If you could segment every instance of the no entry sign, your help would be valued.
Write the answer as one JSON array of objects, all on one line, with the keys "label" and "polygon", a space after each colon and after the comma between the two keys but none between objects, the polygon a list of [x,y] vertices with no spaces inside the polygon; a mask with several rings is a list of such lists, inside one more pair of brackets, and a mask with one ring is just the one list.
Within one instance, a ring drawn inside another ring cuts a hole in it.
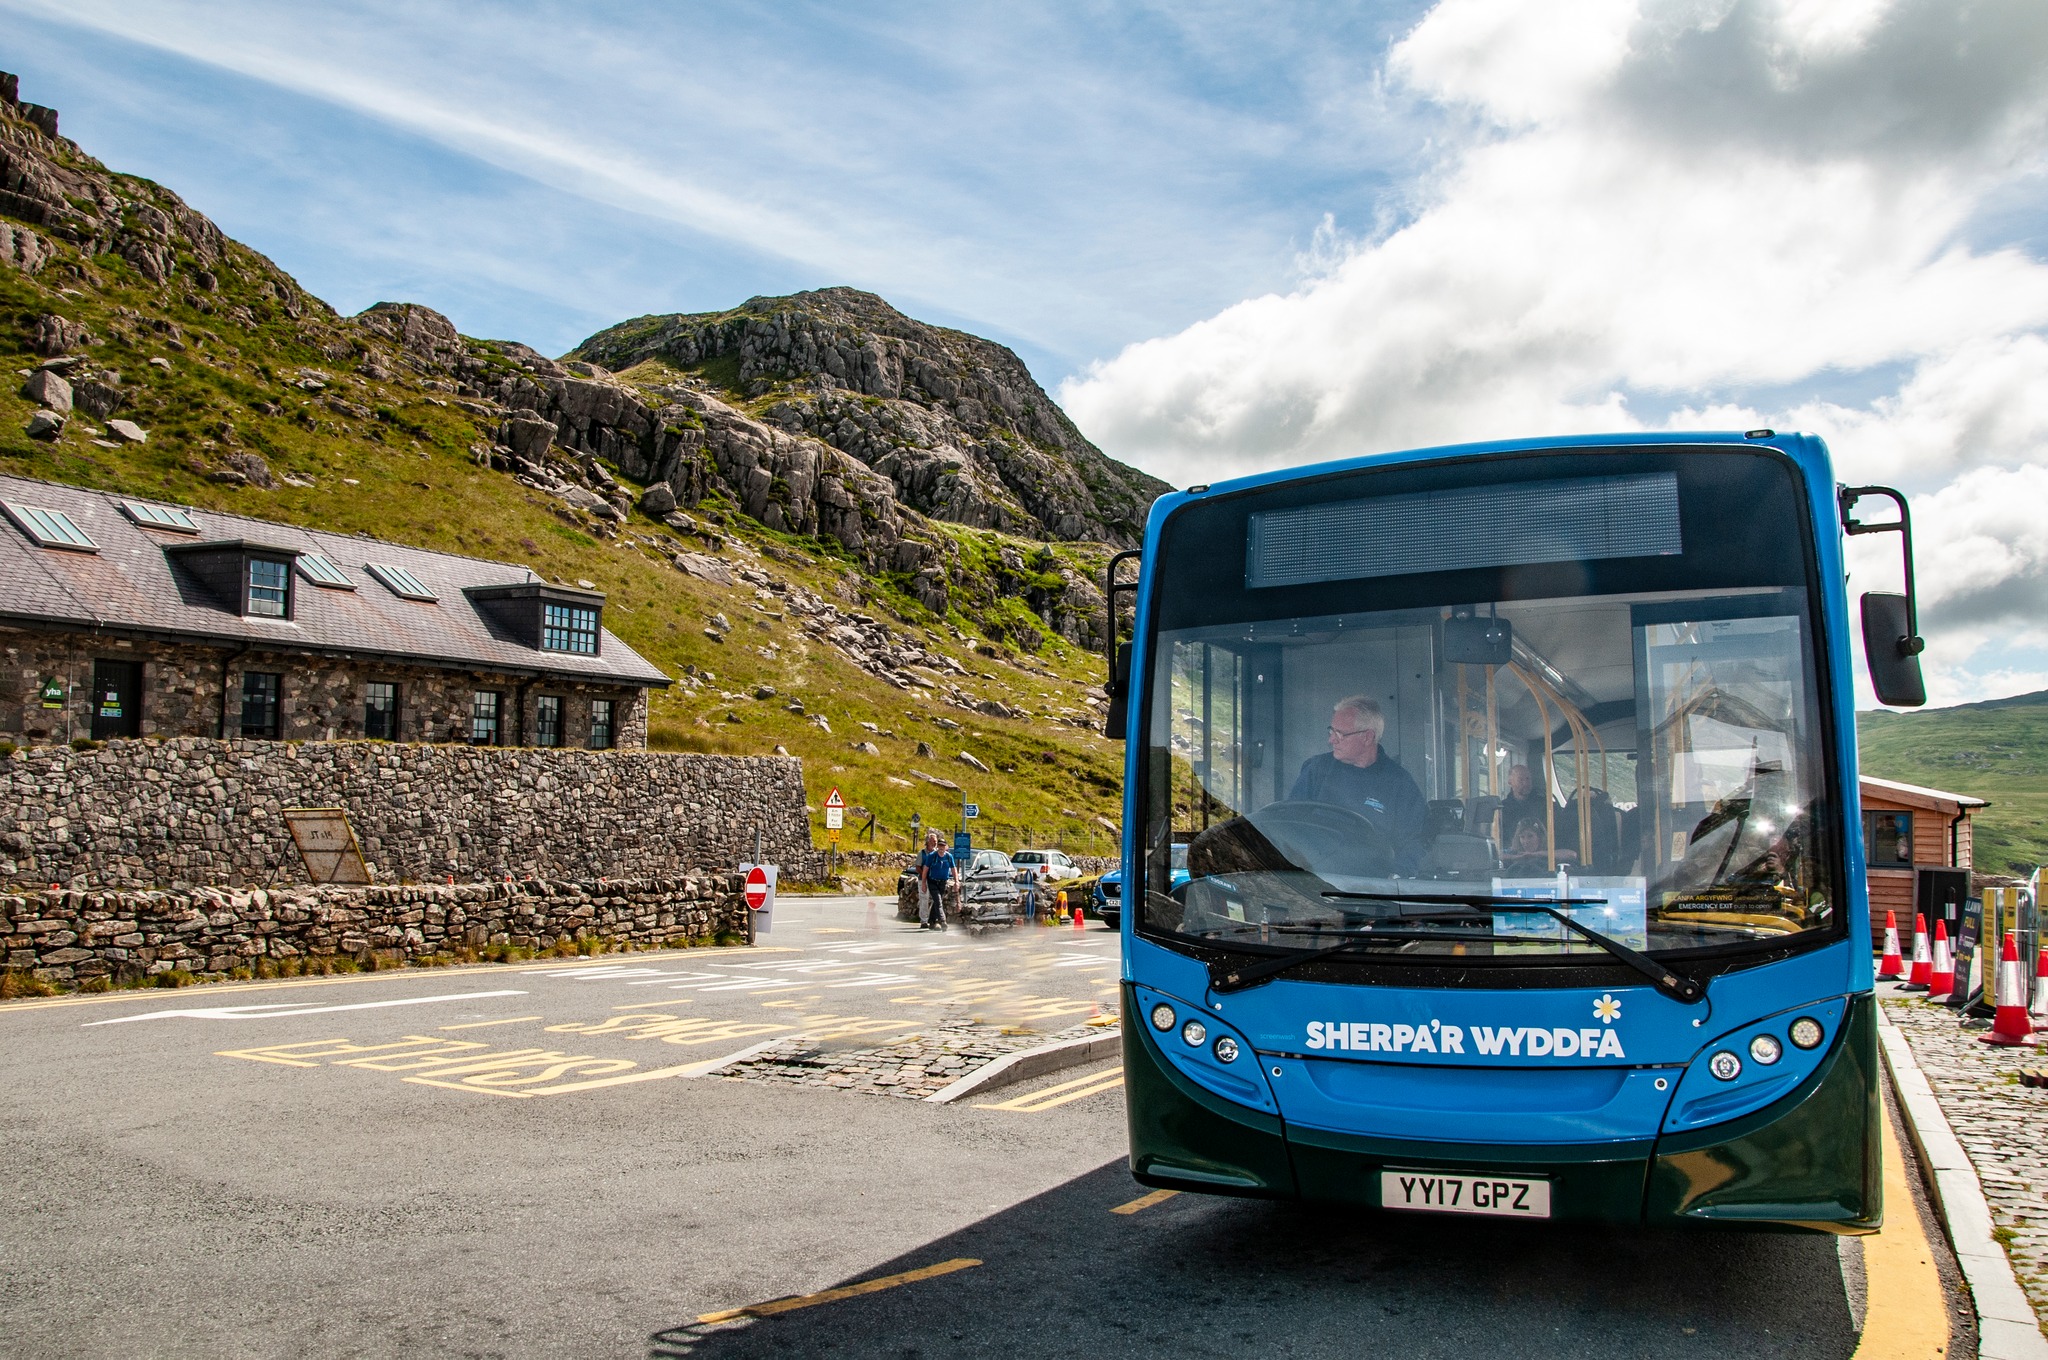
[{"label": "no entry sign", "polygon": [[743,874],[743,901],[748,909],[749,943],[753,943],[753,937],[768,933],[772,925],[779,865],[743,863],[739,866]]},{"label": "no entry sign", "polygon": [[755,865],[747,874],[744,892],[746,904],[751,909],[758,911],[766,907],[770,899],[770,885],[768,875],[764,867]]}]

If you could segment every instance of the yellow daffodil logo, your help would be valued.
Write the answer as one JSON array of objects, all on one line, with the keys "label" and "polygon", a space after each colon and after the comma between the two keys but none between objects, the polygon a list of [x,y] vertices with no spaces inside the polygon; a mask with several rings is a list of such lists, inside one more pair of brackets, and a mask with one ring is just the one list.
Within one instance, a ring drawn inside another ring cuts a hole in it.
[{"label": "yellow daffodil logo", "polygon": [[1618,1017],[1621,1009],[1621,1002],[1609,994],[1604,994],[1593,1002],[1594,1015],[1603,1022],[1610,1024]]}]

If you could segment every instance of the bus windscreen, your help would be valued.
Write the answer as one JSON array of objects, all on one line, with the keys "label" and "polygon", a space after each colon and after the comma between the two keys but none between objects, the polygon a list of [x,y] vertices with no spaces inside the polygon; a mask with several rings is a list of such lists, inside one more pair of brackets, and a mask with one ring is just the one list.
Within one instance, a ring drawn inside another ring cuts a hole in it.
[{"label": "bus windscreen", "polygon": [[[1161,591],[1174,590],[1174,553],[1205,553],[1218,581],[1214,529],[1236,519],[1246,545],[1241,588],[1157,608],[1173,625],[1154,634],[1143,781],[1145,875],[1137,926],[1152,935],[1263,952],[1333,948],[1379,961],[1468,959],[1535,963],[1599,953],[1550,914],[1516,907],[1537,900],[1636,950],[1677,957],[1838,937],[1839,855],[1832,837],[1804,524],[1774,464],[1736,456],[1692,476],[1658,469],[1492,483],[1490,466],[1440,469],[1445,486],[1401,488],[1396,497],[1327,494],[1316,504],[1210,510],[1210,533],[1164,534]],[[1272,537],[1279,514],[1295,515],[1294,566],[1283,568]],[[1337,524],[1398,541],[1344,546]],[[1163,851],[1181,845],[1189,872],[1177,883]],[[1472,650],[1473,619],[1498,655]],[[1438,550],[1421,556],[1415,542],[1435,528]],[[1548,516],[1533,527],[1521,514],[1540,501]],[[1622,504],[1638,507],[1626,525],[1613,519]],[[1328,510],[1313,536],[1295,531]]]}]

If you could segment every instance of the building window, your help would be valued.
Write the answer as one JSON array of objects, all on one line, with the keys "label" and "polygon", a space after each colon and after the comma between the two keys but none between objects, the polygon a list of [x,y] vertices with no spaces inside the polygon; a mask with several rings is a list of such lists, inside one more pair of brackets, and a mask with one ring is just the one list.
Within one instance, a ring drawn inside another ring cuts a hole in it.
[{"label": "building window", "polygon": [[614,716],[616,701],[607,699],[592,700],[589,744],[590,749],[601,750],[614,748],[615,743]]},{"label": "building window", "polygon": [[289,616],[290,568],[286,562],[271,559],[249,558],[247,564],[247,592],[246,613],[255,616],[284,618]]},{"label": "building window", "polygon": [[1864,834],[1868,867],[1880,869],[1900,869],[1913,867],[1912,812],[1866,811],[1864,815]]},{"label": "building window", "polygon": [[242,683],[241,737],[261,739],[278,739],[281,675],[274,673],[243,672]]},{"label": "building window", "polygon": [[365,687],[364,734],[366,738],[385,740],[397,740],[399,736],[399,686],[389,682],[368,682]]},{"label": "building window", "polygon": [[475,691],[472,697],[470,740],[471,745],[494,746],[501,744],[501,694],[493,691]]},{"label": "building window", "polygon": [[598,654],[599,624],[599,611],[594,608],[548,603],[544,603],[542,646],[544,650],[590,655]]},{"label": "building window", "polygon": [[541,747],[559,747],[562,743],[562,701],[559,696],[543,695],[536,698],[534,744]]}]

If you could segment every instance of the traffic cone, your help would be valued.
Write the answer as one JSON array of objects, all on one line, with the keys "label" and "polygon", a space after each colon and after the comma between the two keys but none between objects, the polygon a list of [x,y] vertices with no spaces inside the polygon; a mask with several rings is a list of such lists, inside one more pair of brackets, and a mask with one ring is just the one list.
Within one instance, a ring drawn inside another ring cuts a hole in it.
[{"label": "traffic cone", "polygon": [[1084,907],[1077,903],[1072,909],[1073,928],[1077,931],[1085,930]]},{"label": "traffic cone", "polygon": [[2044,944],[2040,949],[2038,955],[2034,991],[2029,1013],[2032,1017],[2048,1020],[2048,944]]},{"label": "traffic cone", "polygon": [[1999,964],[1996,984],[1997,1006],[1991,1029],[1978,1037],[1981,1042],[2002,1046],[2026,1046],[2035,1043],[2025,998],[2025,984],[2020,968],[2015,934],[2009,932],[2006,936]]},{"label": "traffic cone", "polygon": [[1883,954],[1876,980],[1896,980],[1905,976],[1905,964],[1901,951],[1895,911],[1887,910],[1885,926]]},{"label": "traffic cone", "polygon": [[1945,1002],[1954,991],[1955,983],[1955,967],[1944,920],[1938,918],[1936,922],[1929,982],[1928,1001]]},{"label": "traffic cone", "polygon": [[1931,979],[1931,961],[1930,944],[1924,917],[1916,914],[1915,925],[1914,951],[1908,980],[1900,986],[1900,990],[1910,992],[1926,992]]}]

